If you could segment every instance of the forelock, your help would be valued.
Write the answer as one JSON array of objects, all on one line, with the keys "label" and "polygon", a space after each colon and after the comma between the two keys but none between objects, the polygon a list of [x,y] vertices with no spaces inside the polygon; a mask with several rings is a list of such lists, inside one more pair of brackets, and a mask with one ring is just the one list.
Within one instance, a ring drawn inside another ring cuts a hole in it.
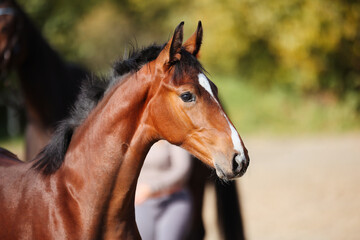
[{"label": "forelock", "polygon": [[173,78],[176,83],[180,83],[182,79],[186,76],[194,77],[195,78],[199,73],[206,72],[202,65],[201,64],[197,59],[197,58],[183,48],[181,50],[181,57],[179,61],[174,64],[174,76]]}]

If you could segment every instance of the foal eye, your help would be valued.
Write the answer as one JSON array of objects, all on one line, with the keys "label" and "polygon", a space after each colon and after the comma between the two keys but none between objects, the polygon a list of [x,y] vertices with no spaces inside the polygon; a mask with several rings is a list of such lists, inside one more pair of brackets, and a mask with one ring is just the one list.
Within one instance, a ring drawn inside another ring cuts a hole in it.
[{"label": "foal eye", "polygon": [[192,93],[188,92],[184,92],[186,93],[183,93],[180,95],[181,99],[185,102],[190,102],[195,101],[195,97]]}]

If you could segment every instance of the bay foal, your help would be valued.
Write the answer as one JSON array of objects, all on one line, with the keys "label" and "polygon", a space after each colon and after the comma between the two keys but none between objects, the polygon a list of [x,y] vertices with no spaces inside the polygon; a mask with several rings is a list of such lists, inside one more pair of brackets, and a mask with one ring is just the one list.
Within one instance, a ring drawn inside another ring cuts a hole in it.
[{"label": "bay foal", "polygon": [[187,150],[209,166],[216,169],[217,176],[226,180],[243,175],[248,167],[249,159],[242,140],[220,105],[215,85],[208,79],[196,57],[199,51],[202,39],[202,28],[200,22],[197,31],[182,45],[183,22],[177,27],[171,40],[162,47],[152,46],[134,54],[132,58],[115,66],[114,75],[110,82],[89,81],[88,87],[84,87],[70,117],[60,125],[50,143],[34,162],[20,163],[8,152],[0,150],[0,239],[140,239],[134,216],[134,198],[137,179],[145,157],[152,144],[160,139],[164,139]]}]

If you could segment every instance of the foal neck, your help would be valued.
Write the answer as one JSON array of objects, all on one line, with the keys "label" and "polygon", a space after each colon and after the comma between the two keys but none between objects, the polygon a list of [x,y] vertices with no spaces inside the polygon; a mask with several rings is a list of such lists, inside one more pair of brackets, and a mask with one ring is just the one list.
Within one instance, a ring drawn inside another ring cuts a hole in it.
[{"label": "foal neck", "polygon": [[[79,128],[75,132],[66,155],[64,165],[61,169],[65,174],[76,175],[76,179],[80,178],[89,181],[94,178],[94,183],[86,183],[77,190],[84,193],[79,198],[86,203],[94,203],[93,208],[88,210],[102,215],[94,216],[93,219],[102,219],[92,223],[99,237],[105,235],[105,238],[112,238],[114,234],[134,238],[138,237],[134,213],[134,199],[137,179],[146,155],[152,144],[155,140],[153,131],[146,121],[146,107],[148,103],[147,95],[150,87],[150,80],[140,73],[136,73],[122,81],[109,92]],[[74,177],[69,177],[63,179],[74,179]],[[102,226],[106,223],[106,228]],[[115,227],[117,231],[112,231]]]}]

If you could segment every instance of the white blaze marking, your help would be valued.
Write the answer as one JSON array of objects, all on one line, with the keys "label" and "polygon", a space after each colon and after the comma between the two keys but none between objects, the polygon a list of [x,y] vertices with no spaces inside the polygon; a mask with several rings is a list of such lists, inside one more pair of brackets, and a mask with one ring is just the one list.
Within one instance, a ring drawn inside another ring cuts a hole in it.
[{"label": "white blaze marking", "polygon": [[[227,121],[229,125],[231,132],[231,136],[234,148],[234,150],[235,150],[241,153],[241,156],[243,160],[245,157],[244,150],[242,146],[240,138],[238,133],[234,127],[230,122],[228,118],[223,111],[222,115],[223,114]],[[198,76],[199,83],[214,99],[216,103],[220,106],[220,105],[216,98],[215,98],[210,85],[209,81],[206,76],[202,73],[199,73]]]},{"label": "white blaze marking", "polygon": [[231,131],[231,134],[232,140],[234,147],[235,150],[241,153],[242,157],[245,157],[244,149],[243,149],[239,135],[236,130],[233,126],[229,121],[227,118],[227,122],[228,121]]},{"label": "white blaze marking", "polygon": [[200,73],[198,75],[198,79],[201,86],[216,100],[214,96],[209,82],[207,78],[204,74]]}]

